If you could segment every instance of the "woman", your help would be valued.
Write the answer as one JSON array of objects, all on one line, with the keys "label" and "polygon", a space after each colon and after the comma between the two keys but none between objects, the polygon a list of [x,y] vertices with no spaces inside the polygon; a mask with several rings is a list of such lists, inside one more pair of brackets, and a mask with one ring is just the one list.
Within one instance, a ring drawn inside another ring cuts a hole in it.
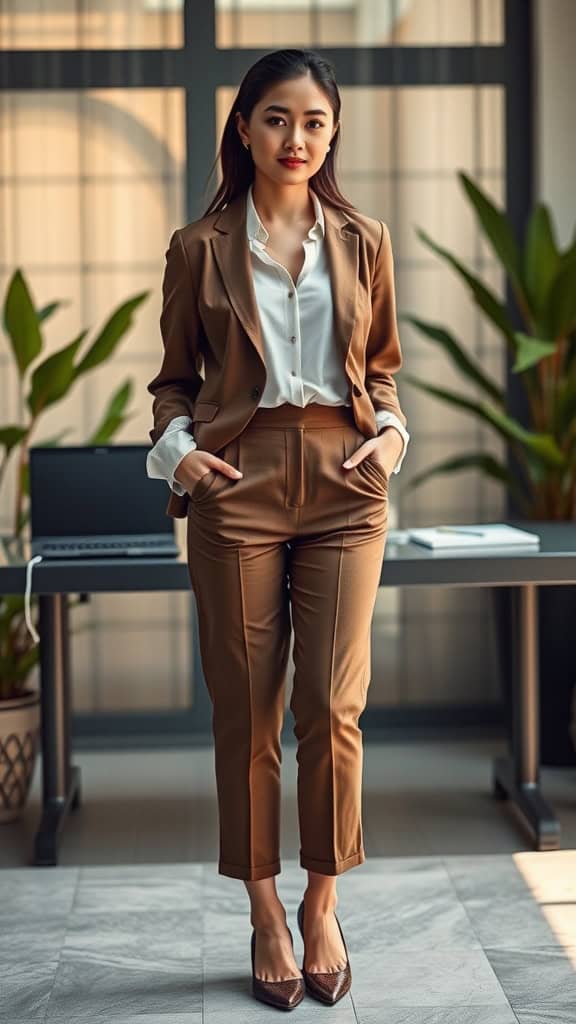
[{"label": "woman", "polygon": [[[357,719],[364,708],[370,676],[370,626],[381,570],[388,523],[388,485],[391,471],[399,471],[409,437],[392,375],[401,367],[390,238],[386,224],[358,212],[336,187],[334,163],[340,135],[340,98],[332,67],[314,52],[290,49],[270,53],[249,68],[225,124],[220,152],[222,183],[204,216],[173,233],[166,256],[161,323],[164,352],[161,370],[147,387],[154,396],[148,475],[167,479],[172,489],[167,514],[188,517],[188,565],[197,603],[202,663],[212,703],[220,830],[219,873],[244,880],[251,906],[254,996],[286,1010],[297,1005],[305,991],[332,1005],[349,990],[352,975],[337,914],[336,876],[365,860],[361,821],[362,738]],[[290,632],[294,632],[294,684],[291,702],[297,739],[300,862],[309,874],[298,916],[305,947],[303,978],[294,958],[292,937],[278,893],[281,732]]]}]

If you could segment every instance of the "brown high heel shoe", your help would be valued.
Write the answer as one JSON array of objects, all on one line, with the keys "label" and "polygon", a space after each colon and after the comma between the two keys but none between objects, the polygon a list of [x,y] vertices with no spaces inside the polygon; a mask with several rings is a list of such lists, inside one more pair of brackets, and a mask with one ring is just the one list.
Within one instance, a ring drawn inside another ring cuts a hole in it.
[{"label": "brown high heel shoe", "polygon": [[[306,989],[311,996],[328,1005],[333,1005],[347,993],[351,986],[351,969],[346,945],[338,917],[335,915],[346,953],[347,962],[343,969],[333,972],[311,972],[304,970],[304,960],[302,970]],[[300,931],[304,940],[304,900],[302,900],[298,908],[297,917]]]},{"label": "brown high heel shoe", "polygon": [[[256,933],[253,928],[251,941],[252,975],[252,991],[255,998],[279,1009],[288,1010],[295,1008],[304,999],[305,989],[304,979],[300,977],[292,978],[271,982],[255,977],[255,949]],[[293,938],[290,929],[288,930],[293,944]]]}]

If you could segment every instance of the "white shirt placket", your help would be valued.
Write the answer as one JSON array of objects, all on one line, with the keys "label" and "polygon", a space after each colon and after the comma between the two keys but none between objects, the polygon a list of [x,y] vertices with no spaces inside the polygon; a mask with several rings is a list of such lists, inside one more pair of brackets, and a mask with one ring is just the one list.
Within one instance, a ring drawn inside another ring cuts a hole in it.
[{"label": "white shirt placket", "polygon": [[302,345],[298,287],[312,268],[313,257],[316,253],[315,238],[308,236],[303,242],[305,254],[304,261],[295,286],[292,278],[287,268],[273,257],[265,248],[265,242],[261,239],[255,240],[251,248],[263,262],[274,268],[285,286],[285,335],[291,350],[288,360],[290,367],[289,385],[293,404],[304,406],[305,402],[302,368]]}]

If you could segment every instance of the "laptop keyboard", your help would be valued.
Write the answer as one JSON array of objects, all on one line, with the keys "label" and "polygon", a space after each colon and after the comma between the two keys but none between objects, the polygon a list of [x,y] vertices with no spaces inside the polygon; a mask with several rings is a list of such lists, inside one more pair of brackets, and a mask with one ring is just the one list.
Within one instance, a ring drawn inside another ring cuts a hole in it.
[{"label": "laptop keyboard", "polygon": [[[131,544],[140,548],[161,546],[165,542],[145,540],[139,541],[135,539],[133,541],[115,542],[88,542],[66,543],[50,543],[44,545],[44,550],[50,551],[73,550],[125,548]],[[172,544],[172,541],[167,541],[167,546]]]}]

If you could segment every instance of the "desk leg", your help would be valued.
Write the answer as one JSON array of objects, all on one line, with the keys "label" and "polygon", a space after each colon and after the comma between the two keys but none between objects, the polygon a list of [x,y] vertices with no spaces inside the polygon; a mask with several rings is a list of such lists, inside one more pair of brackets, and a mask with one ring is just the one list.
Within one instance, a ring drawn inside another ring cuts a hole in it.
[{"label": "desk leg", "polygon": [[523,822],[528,828],[538,851],[559,849],[560,837],[560,824],[541,794],[539,756],[540,746],[539,723],[539,706],[538,593],[536,584],[526,584],[513,590],[513,620],[512,624],[515,646],[515,662],[512,685],[513,716],[511,753],[509,757],[495,759],[493,769],[493,795],[499,799],[510,799],[515,810],[519,811]]},{"label": "desk leg", "polygon": [[40,826],[36,835],[33,864],[45,866],[56,865],[60,836],[68,810],[80,806],[80,769],[70,764],[70,668],[68,619],[69,611],[67,594],[39,595],[40,672],[41,680],[41,724],[43,811]]}]

